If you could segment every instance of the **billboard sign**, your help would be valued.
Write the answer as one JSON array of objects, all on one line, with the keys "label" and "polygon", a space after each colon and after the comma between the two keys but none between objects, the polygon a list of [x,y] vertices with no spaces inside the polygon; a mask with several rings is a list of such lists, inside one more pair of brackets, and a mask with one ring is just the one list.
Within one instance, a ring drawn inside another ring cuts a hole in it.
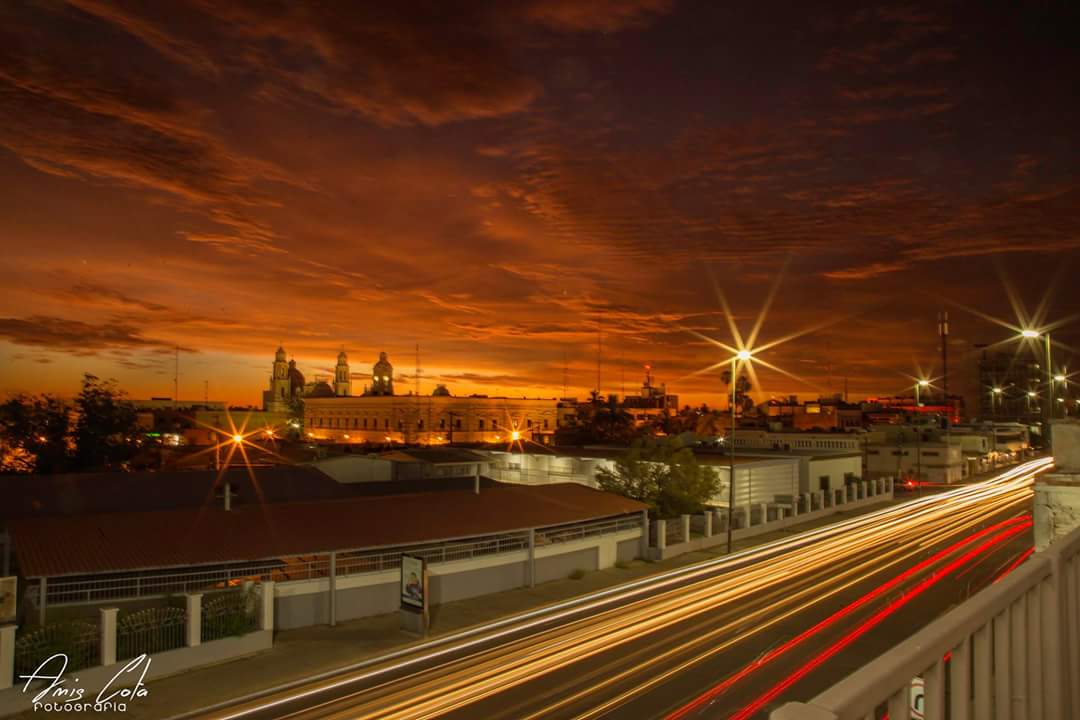
[{"label": "billboard sign", "polygon": [[407,555],[401,555],[401,571],[400,582],[401,604],[402,608],[414,610],[420,612],[425,612],[427,608],[427,587],[425,562],[423,558]]}]

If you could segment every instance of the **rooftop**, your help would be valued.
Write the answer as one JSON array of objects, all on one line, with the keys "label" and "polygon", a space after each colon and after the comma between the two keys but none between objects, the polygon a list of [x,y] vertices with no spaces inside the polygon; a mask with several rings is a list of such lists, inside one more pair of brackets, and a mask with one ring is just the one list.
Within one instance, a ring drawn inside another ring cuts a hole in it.
[{"label": "rooftop", "polygon": [[340,483],[314,467],[301,465],[254,468],[229,468],[221,473],[211,470],[161,472],[91,473],[30,476],[0,476],[0,527],[16,518],[123,512],[142,512],[203,507],[216,498],[219,504],[225,480],[229,481],[234,507],[302,501],[339,499],[435,490],[472,489],[473,479],[402,480],[390,482],[356,483]]},{"label": "rooftop", "polygon": [[487,535],[635,513],[647,509],[645,504],[573,483],[538,486],[500,485],[480,491],[452,490],[436,493],[415,493],[335,500],[240,506],[228,512],[217,506],[150,512],[109,513],[63,517],[19,518],[9,524],[20,572],[25,577],[102,573],[289,557],[333,550],[387,547]]}]

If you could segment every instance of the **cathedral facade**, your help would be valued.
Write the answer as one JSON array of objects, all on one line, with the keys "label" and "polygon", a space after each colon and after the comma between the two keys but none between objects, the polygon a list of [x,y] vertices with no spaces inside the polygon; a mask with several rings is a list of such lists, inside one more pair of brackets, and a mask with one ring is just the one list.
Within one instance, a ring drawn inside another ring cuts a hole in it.
[{"label": "cathedral facade", "polygon": [[286,352],[280,345],[275,354],[268,389],[263,392],[263,410],[269,412],[288,413],[298,399],[328,397],[348,397],[352,395],[352,380],[346,353],[342,350],[338,355],[332,385],[327,377],[315,374],[312,381],[306,381],[304,375],[297,367],[294,359],[286,360]]}]

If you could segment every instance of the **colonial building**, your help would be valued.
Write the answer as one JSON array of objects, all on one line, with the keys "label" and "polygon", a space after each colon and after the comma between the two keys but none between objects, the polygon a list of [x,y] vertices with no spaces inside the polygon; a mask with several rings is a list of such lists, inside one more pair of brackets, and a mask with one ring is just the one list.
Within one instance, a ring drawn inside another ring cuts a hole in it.
[{"label": "colonial building", "polygon": [[[444,385],[437,386],[431,396],[393,394],[393,367],[383,351],[372,369],[372,380],[362,395],[312,393],[304,398],[304,431],[312,440],[342,443],[409,443],[435,444],[524,441],[548,442],[559,423],[559,403],[557,399],[491,397],[480,395],[454,397]],[[344,361],[343,352],[339,357],[339,369]]]},{"label": "colonial building", "polygon": [[276,352],[268,389],[263,394],[263,410],[272,413],[287,413],[297,399],[328,397],[346,397],[351,396],[352,381],[346,353],[342,349],[337,358],[333,386],[328,381],[328,377],[315,375],[312,381],[306,381],[304,375],[297,367],[294,359],[286,360],[286,352],[280,345]]}]

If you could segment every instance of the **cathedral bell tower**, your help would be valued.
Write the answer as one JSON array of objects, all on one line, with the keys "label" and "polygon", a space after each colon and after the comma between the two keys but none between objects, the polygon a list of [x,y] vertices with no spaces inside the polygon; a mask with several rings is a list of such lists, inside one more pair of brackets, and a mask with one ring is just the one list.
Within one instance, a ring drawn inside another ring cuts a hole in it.
[{"label": "cathedral bell tower", "polygon": [[269,390],[264,397],[264,408],[269,411],[280,412],[287,410],[290,400],[290,394],[289,367],[284,349],[280,345],[275,354]]},{"label": "cathedral bell tower", "polygon": [[342,397],[346,397],[351,395],[351,376],[346,353],[342,350],[338,355],[337,362],[335,369],[334,392],[335,396]]},{"label": "cathedral bell tower", "polygon": [[374,364],[372,374],[372,383],[370,391],[370,395],[393,395],[393,369],[387,358],[386,352],[381,352],[379,358],[378,362]]}]

